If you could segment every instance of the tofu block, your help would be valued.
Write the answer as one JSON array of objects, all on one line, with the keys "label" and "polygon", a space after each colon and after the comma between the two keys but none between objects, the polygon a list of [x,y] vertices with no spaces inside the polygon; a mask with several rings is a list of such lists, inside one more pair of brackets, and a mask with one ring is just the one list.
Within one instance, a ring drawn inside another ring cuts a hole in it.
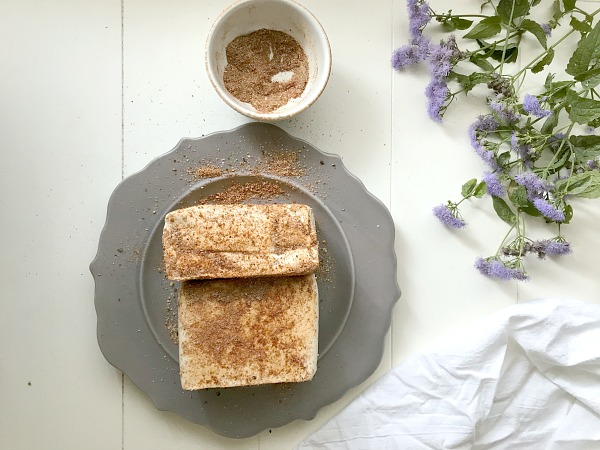
[{"label": "tofu block", "polygon": [[281,275],[301,275],[313,272],[319,265],[318,243],[312,210],[308,205],[291,204],[237,205],[202,205],[176,210],[167,214],[163,234],[163,250],[167,279],[178,281],[200,279],[255,277]]},{"label": "tofu block", "polygon": [[289,382],[300,382],[312,380],[317,368],[318,344],[318,293],[315,274],[301,276],[187,281],[180,286],[178,301],[178,320],[180,377],[183,389],[190,390]]}]

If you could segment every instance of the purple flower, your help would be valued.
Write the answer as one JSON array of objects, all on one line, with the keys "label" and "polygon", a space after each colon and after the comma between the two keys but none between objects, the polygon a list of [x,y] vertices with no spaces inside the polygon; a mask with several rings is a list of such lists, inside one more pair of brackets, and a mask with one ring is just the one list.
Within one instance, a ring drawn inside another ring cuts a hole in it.
[{"label": "purple flower", "polygon": [[506,193],[503,186],[497,178],[496,174],[489,172],[484,172],[482,179],[486,184],[486,189],[488,194],[492,196],[499,197],[503,197]]},{"label": "purple flower", "polygon": [[522,172],[524,173],[517,174],[514,179],[516,183],[525,187],[527,191],[527,197],[531,200],[542,193],[551,189],[551,185],[546,181],[540,178],[532,172]]},{"label": "purple flower", "polygon": [[505,280],[515,279],[522,281],[528,280],[529,278],[522,270],[508,267],[503,263],[496,259],[485,259],[480,257],[475,260],[475,268],[482,274],[489,277]]},{"label": "purple flower", "polygon": [[498,128],[498,123],[492,115],[480,115],[475,123],[472,124],[472,127],[477,131],[494,131]]},{"label": "purple flower", "polygon": [[538,257],[541,259],[544,259],[546,255],[557,256],[564,255],[572,253],[571,244],[562,240],[555,240],[558,239],[563,239],[559,237],[552,240],[539,240],[532,243],[531,248],[538,253]]},{"label": "purple flower", "polygon": [[392,66],[395,70],[399,70],[404,67],[417,64],[427,59],[429,50],[430,42],[426,37],[421,36],[412,40],[411,44],[398,48],[393,52],[391,60]]},{"label": "purple flower", "polygon": [[572,253],[572,250],[569,242],[559,241],[548,241],[545,249],[545,253],[549,255],[564,255]]},{"label": "purple flower", "polygon": [[537,117],[542,118],[547,116],[551,114],[551,111],[549,110],[542,109],[539,100],[534,96],[526,93],[523,103],[523,107],[524,111]]},{"label": "purple flower", "polygon": [[421,35],[412,39],[411,44],[400,47],[393,52],[391,60],[392,66],[395,70],[400,70],[401,68],[417,64],[427,59],[429,51],[430,41],[424,36]]},{"label": "purple flower", "polygon": [[426,88],[425,93],[429,100],[428,105],[428,113],[431,119],[438,122],[441,122],[441,110],[446,99],[449,93],[449,91],[445,81],[441,80],[433,79]]},{"label": "purple flower", "polygon": [[420,61],[416,56],[413,45],[407,45],[397,49],[393,52],[391,60],[392,66],[396,70],[400,70],[401,68],[419,63]]},{"label": "purple flower", "polygon": [[433,78],[440,80],[446,78],[452,68],[451,59],[453,55],[453,50],[446,45],[442,43],[430,46],[429,67]]},{"label": "purple flower", "polygon": [[596,129],[595,127],[587,125],[584,129],[585,133],[590,134],[594,134]]},{"label": "purple flower", "polygon": [[508,123],[514,123],[520,121],[520,116],[514,112],[514,110],[509,106],[499,102],[493,101],[489,101],[488,104],[491,109],[496,112],[499,118],[504,121]]},{"label": "purple flower", "polygon": [[552,31],[549,25],[550,24],[544,23],[540,25],[546,35],[547,36],[551,36],[551,31]]},{"label": "purple flower", "polygon": [[499,168],[499,167],[495,159],[495,155],[493,151],[486,149],[480,142],[476,141],[473,147],[475,151],[482,160],[489,166],[494,170]]},{"label": "purple flower", "polygon": [[431,18],[429,14],[430,9],[428,5],[425,1],[415,0],[407,0],[407,6],[409,18],[409,31],[411,36],[414,37],[421,34],[422,28],[430,22]]},{"label": "purple flower", "polygon": [[533,201],[534,207],[545,217],[553,221],[558,222],[565,222],[565,216],[563,212],[557,209],[545,200],[541,198],[535,198]]},{"label": "purple flower", "polygon": [[519,145],[518,141],[517,134],[514,130],[511,136],[511,141],[510,139],[511,146],[514,150],[518,150],[519,149]]},{"label": "purple flower", "polygon": [[477,126],[488,127],[497,126],[497,124],[493,118],[489,119],[492,116],[480,116],[477,122],[476,122],[469,127],[469,135],[472,147],[475,151],[485,163],[495,170],[499,168],[495,158],[494,152],[485,148],[477,137],[477,130],[482,130]]},{"label": "purple flower", "polygon": [[441,204],[433,208],[433,212],[436,217],[443,223],[449,227],[454,228],[463,228],[466,224],[463,220],[457,217],[455,212],[445,205]]},{"label": "purple flower", "polygon": [[591,170],[597,169],[599,168],[598,161],[595,159],[590,159],[592,160],[588,160],[586,163],[589,169],[593,169]]}]

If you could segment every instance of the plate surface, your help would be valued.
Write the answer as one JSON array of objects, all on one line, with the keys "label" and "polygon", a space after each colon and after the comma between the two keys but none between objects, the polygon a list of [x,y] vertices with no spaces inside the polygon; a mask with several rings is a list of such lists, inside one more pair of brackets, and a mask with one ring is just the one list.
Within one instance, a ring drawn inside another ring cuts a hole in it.
[{"label": "plate surface", "polygon": [[[95,302],[98,319],[98,339],[101,350],[109,362],[122,371],[151,398],[157,408],[174,412],[188,420],[205,425],[222,436],[240,438],[251,436],[266,429],[284,425],[296,419],[312,419],[321,407],[338,399],[350,388],[359,384],[372,374],[381,360],[384,337],[390,325],[391,310],[401,294],[396,282],[396,257],[394,251],[394,224],[385,206],[368,192],[359,180],[347,172],[339,157],[321,152],[273,125],[252,123],[227,132],[217,133],[198,139],[184,139],[170,152],[154,160],[140,172],[125,179],[115,190],[109,202],[106,223],[100,237],[98,253],[90,268],[95,280]],[[171,210],[196,204],[233,187],[265,182],[277,188],[277,194],[264,198],[253,198],[249,202],[305,203],[313,207],[320,244],[321,267],[317,273],[319,289],[319,357],[317,375],[309,382],[184,392],[180,386],[177,345],[173,340],[172,329],[176,321],[177,285],[164,278],[161,241],[165,215]],[[267,161],[291,154],[295,155],[297,171],[271,171]],[[197,168],[210,166],[220,168],[212,178],[199,178],[192,175]]]}]

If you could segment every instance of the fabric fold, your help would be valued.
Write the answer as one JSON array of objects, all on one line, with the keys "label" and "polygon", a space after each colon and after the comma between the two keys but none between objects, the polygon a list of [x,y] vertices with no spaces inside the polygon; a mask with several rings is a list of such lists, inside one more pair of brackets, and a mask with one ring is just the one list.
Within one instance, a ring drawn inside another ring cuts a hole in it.
[{"label": "fabric fold", "polygon": [[600,449],[600,305],[562,299],[541,299],[507,308],[492,315],[475,329],[469,339],[440,351],[412,356],[361,394],[339,414],[296,447],[302,449],[515,449],[523,448],[566,449]]}]

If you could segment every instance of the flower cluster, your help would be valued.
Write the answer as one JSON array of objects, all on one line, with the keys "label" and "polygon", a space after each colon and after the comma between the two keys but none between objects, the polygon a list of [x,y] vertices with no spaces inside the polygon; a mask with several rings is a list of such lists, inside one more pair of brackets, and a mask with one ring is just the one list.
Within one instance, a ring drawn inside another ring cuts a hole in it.
[{"label": "flower cluster", "polygon": [[450,203],[447,205],[439,205],[433,208],[433,212],[436,217],[443,223],[449,227],[454,228],[462,228],[467,224],[460,218],[458,210],[458,205]]},{"label": "flower cluster", "polygon": [[[594,133],[600,123],[600,93],[595,90],[600,83],[597,66],[598,52],[595,45],[600,39],[600,23],[593,23],[599,10],[588,13],[575,6],[574,2],[556,0],[551,19],[540,24],[530,18],[531,11],[539,2],[520,2],[517,7],[501,0],[489,0],[474,14],[436,13],[425,0],[407,0],[410,39],[408,44],[397,49],[392,56],[392,67],[398,71],[415,64],[427,63],[431,79],[425,89],[428,117],[440,123],[449,106],[462,94],[467,94],[477,86],[487,87],[489,93],[484,96],[487,113],[478,116],[468,129],[470,145],[486,166],[480,178],[467,181],[461,188],[462,199],[433,207],[433,214],[446,226],[457,229],[467,226],[459,209],[465,200],[487,196],[499,218],[507,224],[509,229],[497,252],[491,256],[477,258],[475,268],[485,276],[505,280],[528,280],[523,259],[531,253],[540,258],[571,254],[571,245],[562,235],[562,227],[570,222],[573,212],[570,200],[575,197],[600,198],[600,137]],[[519,92],[524,76],[544,72],[554,58],[556,48],[573,32],[582,35],[564,71],[572,78],[555,82],[553,74],[547,74],[537,93]],[[525,221],[537,219],[557,228],[558,234],[552,239],[532,239],[525,234]],[[521,52],[522,68],[509,74],[503,68],[517,60],[520,44],[526,38],[536,39],[540,45],[540,53],[528,60]],[[435,19],[448,35],[435,44],[426,36],[425,31]],[[565,16],[570,18],[569,28],[550,45],[549,40]],[[477,43],[460,48],[456,38],[455,30],[469,30],[462,37],[466,43]]]}]

